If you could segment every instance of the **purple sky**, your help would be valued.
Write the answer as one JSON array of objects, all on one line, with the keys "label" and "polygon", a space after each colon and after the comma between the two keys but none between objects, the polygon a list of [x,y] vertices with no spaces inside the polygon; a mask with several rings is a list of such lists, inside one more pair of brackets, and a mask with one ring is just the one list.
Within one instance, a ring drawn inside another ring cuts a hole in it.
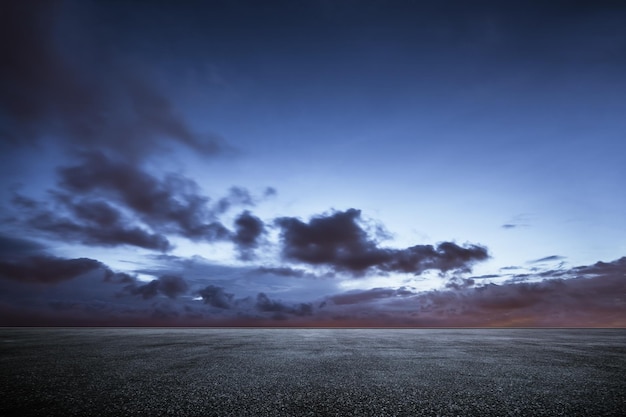
[{"label": "purple sky", "polygon": [[626,117],[626,6],[617,1],[449,1],[427,2],[395,1],[193,1],[15,1],[0,4],[0,309],[0,325],[499,326],[626,326]]}]

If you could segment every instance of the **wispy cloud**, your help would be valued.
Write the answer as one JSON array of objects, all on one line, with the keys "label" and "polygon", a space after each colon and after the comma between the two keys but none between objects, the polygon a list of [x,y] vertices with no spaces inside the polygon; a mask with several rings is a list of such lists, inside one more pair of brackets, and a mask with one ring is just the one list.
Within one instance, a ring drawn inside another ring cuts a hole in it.
[{"label": "wispy cloud", "polygon": [[[62,2],[36,0],[27,2],[3,2],[0,11],[0,25],[3,29],[3,38],[11,42],[3,42],[2,64],[0,68],[0,79],[4,88],[0,100],[0,107],[5,117],[0,134],[16,146],[34,144],[51,134],[69,148],[92,149],[96,148],[133,158],[142,158],[148,153],[165,150],[168,143],[182,144],[206,156],[221,153],[228,149],[223,140],[214,135],[196,133],[182,117],[174,102],[151,81],[144,68],[139,68],[120,51],[124,48],[105,48],[87,23],[75,22],[75,36],[80,38],[80,50],[69,55],[61,41],[66,34],[59,32],[59,24],[71,9],[70,5]],[[90,9],[85,7],[83,13]]]},{"label": "wispy cloud", "polygon": [[567,258],[566,257],[558,255],[550,255],[552,256],[548,256],[541,258],[528,261],[527,263],[532,264],[536,264],[549,262],[560,261],[561,261]]}]

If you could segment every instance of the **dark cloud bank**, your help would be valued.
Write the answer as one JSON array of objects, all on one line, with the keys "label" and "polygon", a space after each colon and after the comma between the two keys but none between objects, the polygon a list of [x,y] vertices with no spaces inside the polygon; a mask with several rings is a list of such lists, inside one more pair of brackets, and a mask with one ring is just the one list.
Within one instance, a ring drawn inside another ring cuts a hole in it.
[{"label": "dark cloud bank", "polygon": [[84,274],[103,267],[101,263],[95,260],[86,258],[66,259],[44,255],[39,255],[35,256],[31,256],[14,261],[10,261],[0,260],[0,277],[24,283],[36,283],[51,284],[61,281],[70,280]]},{"label": "dark cloud bank", "polygon": [[[383,248],[362,226],[359,210],[351,209],[317,216],[305,222],[296,218],[284,217],[276,220],[284,260],[304,266],[329,268],[336,273],[358,276],[391,272],[418,274],[429,269],[439,270],[448,281],[443,290],[417,293],[409,288],[378,288],[286,302],[264,292],[251,296],[239,296],[225,285],[191,285],[182,275],[166,272],[150,282],[141,282],[131,275],[115,272],[97,260],[85,258],[66,259],[51,255],[45,245],[25,239],[0,235],[0,284],[7,290],[18,284],[22,290],[30,288],[39,294],[57,286],[77,284],[96,273],[102,285],[117,287],[115,298],[88,301],[93,294],[83,287],[84,297],[80,300],[51,300],[46,304],[29,305],[4,297],[0,304],[2,315],[1,325],[136,325],[207,326],[396,326],[420,327],[477,326],[626,326],[626,258],[567,269],[550,270],[527,275],[524,280],[534,279],[538,282],[509,282],[476,286],[476,279],[463,277],[473,263],[488,257],[486,248],[476,245],[459,246],[451,242],[397,249]],[[145,215],[168,220],[168,227],[183,234],[188,225],[178,217],[187,213],[183,198],[174,203],[150,180],[144,190],[152,199],[151,191],[161,196],[159,209],[127,200],[121,186],[112,187],[112,200]],[[263,234],[262,222],[249,212],[243,212],[236,220],[236,230],[229,235],[245,250],[255,249],[259,237]],[[246,274],[256,274],[260,279],[268,273],[283,279],[319,279],[318,275],[290,266],[248,268]],[[81,192],[82,188],[76,185],[63,185],[63,189]],[[550,256],[537,261],[560,261],[562,257]],[[326,271],[325,278],[337,280],[341,278]],[[92,179],[93,183],[106,190],[107,184]],[[98,218],[105,216],[94,210]]]},{"label": "dark cloud bank", "polygon": [[[514,282],[476,286],[473,279],[453,276],[444,290],[417,292],[408,288],[378,288],[345,292],[315,299],[285,302],[262,291],[253,297],[239,297],[224,286],[212,284],[202,287],[192,287],[184,277],[172,274],[164,274],[150,282],[141,282],[126,273],[115,273],[98,261],[86,258],[66,259],[45,254],[37,244],[21,239],[1,237],[0,242],[15,242],[19,255],[13,249],[0,252],[0,286],[9,291],[18,283],[22,289],[32,288],[35,293],[42,294],[64,284],[83,289],[85,295],[79,300],[51,299],[47,302],[32,305],[5,297],[0,300],[0,325],[108,325],[125,326],[142,325],[193,326],[348,326],[369,327],[390,326],[423,327],[535,327],[626,327],[626,257],[610,262],[599,262],[593,265],[536,274],[537,282]],[[90,300],[99,289],[90,289],[95,284],[117,288],[115,298]],[[81,283],[94,273],[100,278],[87,286]],[[284,279],[294,279],[291,270],[285,269]]]}]

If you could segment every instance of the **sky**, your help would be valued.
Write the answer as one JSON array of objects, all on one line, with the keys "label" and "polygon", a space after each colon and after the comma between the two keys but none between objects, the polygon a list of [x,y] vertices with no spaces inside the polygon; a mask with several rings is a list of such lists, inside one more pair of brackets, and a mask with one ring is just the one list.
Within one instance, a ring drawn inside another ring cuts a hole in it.
[{"label": "sky", "polygon": [[626,44],[626,6],[621,1],[329,1],[176,1],[15,0],[0,4],[0,326],[65,326],[548,327],[626,327]]}]

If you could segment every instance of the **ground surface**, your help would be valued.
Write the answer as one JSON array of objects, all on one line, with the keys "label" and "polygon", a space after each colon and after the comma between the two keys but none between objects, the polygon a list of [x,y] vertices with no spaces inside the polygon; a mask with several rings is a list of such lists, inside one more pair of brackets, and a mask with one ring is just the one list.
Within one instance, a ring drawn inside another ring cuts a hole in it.
[{"label": "ground surface", "polygon": [[518,329],[471,330],[253,329],[11,329],[0,329],[0,415],[91,415],[306,416],[508,416],[549,415],[582,416],[619,416],[626,410],[626,330],[540,330]]}]

